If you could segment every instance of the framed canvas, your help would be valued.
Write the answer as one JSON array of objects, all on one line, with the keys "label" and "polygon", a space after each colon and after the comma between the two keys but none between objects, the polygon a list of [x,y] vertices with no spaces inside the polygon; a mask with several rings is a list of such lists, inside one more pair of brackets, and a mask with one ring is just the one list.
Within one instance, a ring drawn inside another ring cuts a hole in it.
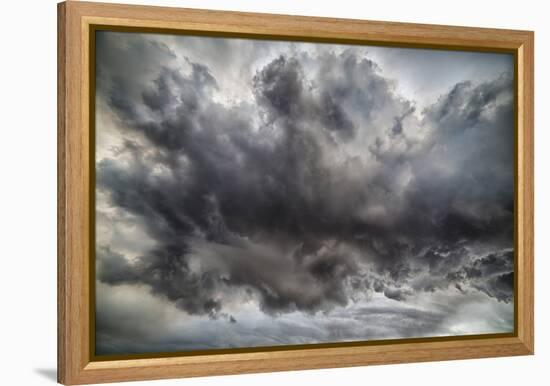
[{"label": "framed canvas", "polygon": [[75,384],[533,354],[534,347],[533,316],[533,32],[524,31],[91,3],[69,1],[58,5],[58,382]]}]

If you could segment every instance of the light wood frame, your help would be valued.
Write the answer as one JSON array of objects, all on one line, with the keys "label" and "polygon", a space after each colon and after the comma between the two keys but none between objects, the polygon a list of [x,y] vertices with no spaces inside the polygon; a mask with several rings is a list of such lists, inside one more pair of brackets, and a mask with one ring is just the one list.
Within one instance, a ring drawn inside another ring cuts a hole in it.
[{"label": "light wood frame", "polygon": [[[534,33],[529,31],[491,29],[260,14],[79,2],[69,1],[58,5],[58,382],[65,384],[78,384],[258,372],[336,367],[534,354],[534,343],[533,169],[534,65]],[[516,96],[515,315],[515,333],[506,335],[461,337],[457,339],[406,339],[364,344],[340,344],[264,350],[237,350],[225,353],[108,360],[98,360],[93,356],[92,341],[94,322],[91,307],[94,287],[90,256],[93,247],[90,230],[95,210],[90,192],[94,187],[94,169],[89,156],[95,151],[90,136],[93,119],[90,113],[91,81],[94,70],[90,60],[91,28],[102,24],[122,28],[159,29],[193,33],[261,37],[273,39],[327,41],[399,46],[510,52],[514,54],[516,62]]]}]

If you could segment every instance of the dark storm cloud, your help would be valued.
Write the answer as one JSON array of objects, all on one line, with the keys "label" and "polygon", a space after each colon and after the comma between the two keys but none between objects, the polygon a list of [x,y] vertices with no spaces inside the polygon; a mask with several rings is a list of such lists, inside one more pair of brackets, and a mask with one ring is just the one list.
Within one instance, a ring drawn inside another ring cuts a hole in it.
[{"label": "dark storm cloud", "polygon": [[[320,53],[320,68],[312,69],[307,63],[314,59],[306,53],[279,55],[242,81],[255,99],[234,105],[216,101],[221,85],[208,66],[180,57],[181,68],[175,63],[177,56],[165,46],[137,35],[123,38],[116,34],[100,34],[98,41],[98,98],[109,106],[127,140],[117,153],[126,157],[126,163],[107,157],[97,163],[97,190],[108,195],[111,205],[138,217],[156,246],[132,261],[107,247],[98,248],[98,279],[110,285],[139,284],[148,286],[153,294],[163,297],[191,315],[224,316],[224,296],[239,287],[258,297],[261,309],[268,314],[327,311],[349,304],[357,292],[378,292],[397,302],[404,302],[417,291],[435,291],[452,287],[482,292],[507,303],[512,297],[513,265],[500,251],[511,247],[513,226],[513,111],[511,79],[506,75],[479,85],[460,83],[423,112],[421,120],[414,116],[414,104],[396,95],[393,82],[383,77],[375,63],[351,50]],[[118,51],[137,60],[120,63]],[[423,130],[424,138],[415,138],[413,130]],[[193,258],[200,257],[200,268],[193,266]]]},{"label": "dark storm cloud", "polygon": [[509,302],[513,300],[513,285],[514,281],[513,252],[510,251],[499,253],[492,253],[482,258],[476,260],[464,266],[461,270],[449,273],[447,276],[450,281],[455,281],[462,288],[466,284],[481,291],[489,296],[497,299],[498,301]]},{"label": "dark storm cloud", "polygon": [[214,298],[212,294],[216,284],[213,272],[206,272],[198,274],[190,271],[188,264],[184,257],[185,252],[180,245],[173,245],[149,251],[147,257],[140,257],[135,263],[130,263],[122,256],[113,252],[106,248],[99,248],[97,257],[99,264],[98,269],[99,273],[98,278],[103,282],[109,284],[144,284],[149,285],[153,293],[160,295],[175,303],[177,307],[193,315],[207,314],[213,317],[218,316],[222,305]]},{"label": "dark storm cloud", "polygon": [[223,285],[244,287],[255,290],[261,299],[260,305],[263,311],[270,314],[298,310],[309,312],[325,308],[331,308],[337,305],[345,305],[348,301],[345,290],[346,278],[355,271],[355,264],[350,258],[339,251],[329,248],[325,251],[319,249],[315,255],[303,256],[303,261],[298,263],[290,256],[285,256],[283,250],[277,250],[270,245],[257,245],[230,237],[227,244],[214,245],[194,242],[195,252],[202,258],[215,261],[216,266],[221,270],[221,281]]}]

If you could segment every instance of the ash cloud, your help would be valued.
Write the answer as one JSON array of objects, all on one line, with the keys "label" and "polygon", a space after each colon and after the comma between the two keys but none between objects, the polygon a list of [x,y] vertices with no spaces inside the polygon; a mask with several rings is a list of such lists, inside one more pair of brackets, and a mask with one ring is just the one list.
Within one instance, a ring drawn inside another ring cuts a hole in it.
[{"label": "ash cloud", "polygon": [[[109,155],[96,161],[97,192],[103,196],[105,210],[130,217],[151,241],[151,247],[130,255],[105,243],[97,248],[97,280],[109,286],[142,286],[188,315],[226,320],[237,327],[241,319],[232,315],[236,301],[257,301],[259,312],[274,318],[294,313],[310,315],[333,313],[378,294],[397,304],[423,294],[454,291],[464,297],[482,295],[505,304],[513,301],[513,91],[511,73],[504,73],[482,83],[460,82],[420,112],[414,102],[399,95],[395,81],[384,77],[383,70],[362,51],[352,48],[335,50],[326,45],[316,51],[298,49],[283,50],[240,77],[242,90],[232,90],[248,97],[232,103],[224,99],[228,81],[209,66],[146,35],[99,33],[97,39],[97,108],[110,114],[121,143]],[[405,319],[426,318],[425,331],[413,320],[409,329],[400,329],[402,336],[442,331],[448,319],[437,313],[426,314],[412,310]],[[232,43],[221,40],[215,43],[227,51]]]}]

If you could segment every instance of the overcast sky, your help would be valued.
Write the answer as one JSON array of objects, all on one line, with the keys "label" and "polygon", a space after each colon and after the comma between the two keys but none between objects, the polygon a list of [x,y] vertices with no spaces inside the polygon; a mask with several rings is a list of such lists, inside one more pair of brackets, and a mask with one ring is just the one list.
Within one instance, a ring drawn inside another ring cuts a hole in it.
[{"label": "overcast sky", "polygon": [[97,280],[96,331],[97,354],[149,353],[185,350],[508,332],[513,331],[513,161],[514,157],[513,56],[498,54],[127,33],[97,32],[96,157]]}]

